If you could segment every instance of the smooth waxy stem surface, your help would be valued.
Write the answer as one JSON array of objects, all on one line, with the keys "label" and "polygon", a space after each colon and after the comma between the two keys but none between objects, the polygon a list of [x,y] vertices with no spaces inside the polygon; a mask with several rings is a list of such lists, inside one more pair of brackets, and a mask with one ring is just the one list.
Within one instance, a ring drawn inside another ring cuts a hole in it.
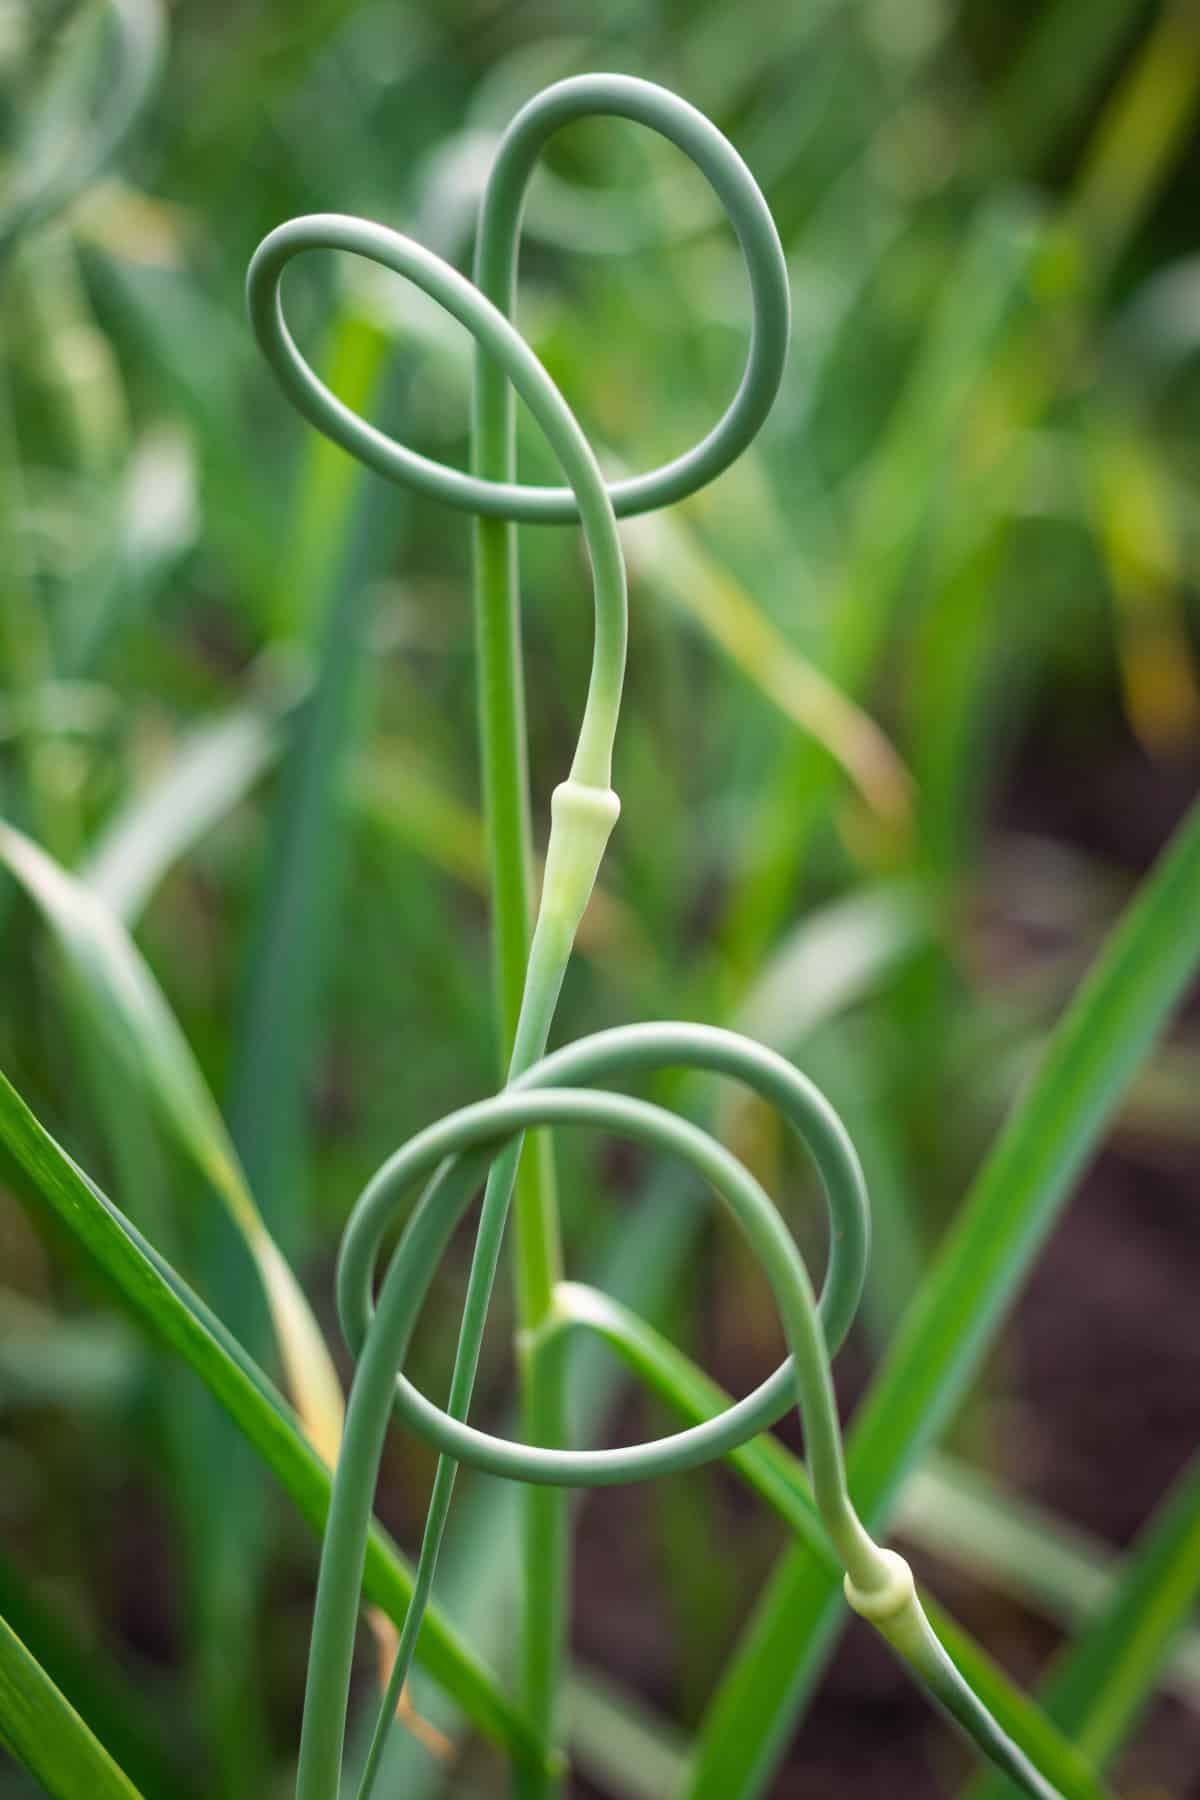
[{"label": "smooth waxy stem surface", "polygon": [[[396,1152],[371,1179],[352,1212],[338,1263],[338,1308],[357,1363],[322,1556],[297,1785],[298,1800],[337,1800],[350,1676],[369,1519],[386,1430],[393,1412],[441,1453],[409,1613],[359,1794],[368,1794],[428,1599],[457,1466],[463,1463],[543,1490],[610,1485],[696,1467],[733,1449],[798,1407],[816,1502],[847,1573],[847,1596],[993,1760],[1037,1800],[1054,1794],[984,1710],[926,1624],[907,1563],[869,1538],[849,1496],[830,1366],[858,1307],[868,1247],[868,1206],[859,1162],[841,1123],[819,1091],[786,1060],[743,1037],[696,1024],[643,1024],[607,1031],[545,1054],[563,974],[620,805],[612,788],[612,756],[626,655],[626,580],[615,517],[670,504],[708,483],[748,446],[765,418],[782,374],[788,335],[788,285],[782,251],[763,197],[736,151],[700,113],[664,90],[624,76],[586,76],[554,85],[524,107],[502,139],[481,208],[474,284],[409,238],[362,220],[327,214],[291,221],[265,238],[250,266],[247,295],[257,337],[289,395],[314,425],[382,475],[476,515],[482,750],[491,834],[500,1004],[509,1064],[506,1088],[429,1126]],[[543,1180],[516,1206],[525,1444],[473,1428],[466,1417],[525,1132],[574,1124],[614,1132],[689,1163],[730,1213],[767,1275],[787,1340],[788,1358],[754,1393],[707,1422],[641,1445],[605,1450],[563,1448],[560,1336],[569,1325],[551,1186]],[[749,278],[753,317],[746,368],[730,408],[701,442],[658,470],[607,486],[578,422],[512,321],[521,212],[529,179],[547,137],[569,120],[598,113],[616,114],[666,135],[707,175],[739,238]],[[293,257],[319,248],[361,254],[415,283],[468,328],[479,345],[471,474],[432,463],[354,415],[315,376],[286,328],[279,281]],[[595,630],[592,672],[571,772],[555,791],[542,901],[529,937],[524,757],[513,522],[579,522],[592,566]],[[742,1081],[778,1110],[806,1146],[825,1190],[831,1251],[819,1302],[791,1233],[761,1185],[722,1145],[689,1121],[603,1084],[668,1067],[700,1070]],[[548,1794],[557,1782],[554,1729],[564,1592],[560,1504],[535,1516],[544,1535],[526,1570],[525,1695],[547,1748],[544,1764],[517,1772],[523,1794]],[[412,1333],[445,1247],[482,1182],[485,1196],[447,1407],[434,1407],[401,1373]],[[566,488],[527,487],[515,481],[514,394],[524,400],[563,470]],[[380,1248],[402,1218],[404,1227],[373,1299]]]}]

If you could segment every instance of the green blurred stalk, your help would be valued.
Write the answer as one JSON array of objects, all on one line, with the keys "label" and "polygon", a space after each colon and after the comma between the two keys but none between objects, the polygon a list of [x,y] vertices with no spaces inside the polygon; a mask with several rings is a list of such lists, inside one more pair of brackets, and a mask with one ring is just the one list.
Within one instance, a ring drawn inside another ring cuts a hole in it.
[{"label": "green blurred stalk", "polygon": [[[28,711],[31,721],[36,720],[38,694],[54,673],[51,639],[37,595],[27,536],[28,506],[10,388],[6,376],[0,376],[0,537],[6,545],[6,560],[0,602],[0,649],[8,694]],[[32,724],[17,737],[24,803],[34,835],[55,854],[69,858],[75,835],[63,814],[53,765],[54,749]]]},{"label": "green blurred stalk", "polygon": [[1184,146],[1200,100],[1200,17],[1192,0],[1167,0],[1131,68],[1102,114],[1076,184],[1067,224],[1088,251],[1094,279],[1108,272],[1141,223],[1161,177]]},{"label": "green blurred stalk", "polygon": [[[296,526],[272,606],[272,622],[314,668],[313,686],[291,717],[236,1028],[228,1105],[229,1128],[251,1189],[272,1234],[290,1258],[303,1254],[308,1242],[305,1172],[304,1082],[309,1072],[340,871],[340,808],[365,640],[362,593],[394,528],[395,496],[364,480],[343,454],[310,434],[292,508]],[[268,1485],[256,1457],[214,1402],[197,1395],[191,1424],[197,1504],[218,1465],[223,1471],[223,1506],[206,1521],[196,1582],[202,1612],[201,1655],[209,1674],[210,1732],[230,1800],[260,1792],[265,1769],[260,1708],[256,1630],[267,1536]],[[225,1323],[256,1357],[271,1343],[260,1283],[234,1226],[213,1208],[201,1260],[205,1287]],[[382,379],[386,340],[352,311],[340,311],[330,329],[324,360],[330,378],[352,405],[367,410]]]},{"label": "green blurred stalk", "polygon": [[[889,639],[932,501],[953,458],[962,421],[1027,277],[1034,239],[1027,209],[1006,204],[988,209],[974,222],[956,268],[929,323],[918,357],[865,478],[846,566],[831,605],[827,673],[835,688],[855,702],[865,695]],[[796,877],[836,788],[838,768],[823,745],[799,734],[778,759],[758,808],[753,860],[732,890],[721,925],[722,948],[744,980],[759,965],[789,905]]]},{"label": "green blurred stalk", "polygon": [[1012,65],[993,91],[983,112],[969,165],[974,176],[1034,172],[1064,144],[1092,101],[1118,50],[1151,8],[1148,0],[1053,0],[1038,11]]},{"label": "green blurred stalk", "polygon": [[[251,943],[235,1041],[228,1121],[250,1185],[272,1232],[288,1254],[305,1248],[303,1193],[303,1084],[310,1067],[316,1014],[327,957],[325,949],[340,883],[339,822],[365,644],[363,592],[372,571],[382,565],[381,543],[394,543],[396,496],[364,480],[351,460],[317,434],[307,434],[305,461],[293,508],[296,525],[274,603],[274,624],[282,642],[296,644],[315,675],[311,691],[292,716]],[[331,384],[354,409],[367,413],[377,401],[387,354],[385,336],[353,312],[342,310],[331,327],[324,360]]]}]

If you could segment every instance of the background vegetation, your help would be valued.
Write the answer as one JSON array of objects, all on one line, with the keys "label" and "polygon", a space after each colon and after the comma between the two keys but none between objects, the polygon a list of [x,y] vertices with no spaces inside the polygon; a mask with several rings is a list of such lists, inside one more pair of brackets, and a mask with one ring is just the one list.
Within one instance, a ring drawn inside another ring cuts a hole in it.
[{"label": "background vegetation", "polygon": [[[260,1208],[335,1342],[331,1265],[345,1212],[375,1165],[414,1128],[495,1086],[464,523],[363,473],[295,418],[252,345],[241,292],[259,237],[292,213],[339,209],[384,219],[464,263],[489,146],[523,98],[562,73],[616,67],[666,83],[710,113],[743,152],[775,211],[793,272],[794,344],[784,391],[755,450],[695,502],[623,529],[631,565],[631,672],[615,777],[625,808],[565,993],[557,1040],[632,1018],[679,1016],[739,1027],[794,1056],[843,1110],[868,1169],[878,1228],[866,1314],[838,1371],[848,1408],[868,1383],[1005,1114],[1108,928],[1188,805],[1200,765],[1200,266],[1194,249],[1200,11],[1192,0],[1055,0],[1004,8],[926,0],[558,5],[311,0],[304,4],[176,4],[159,91],[117,169],[10,257],[1,290],[0,508],[4,526],[2,811],[83,880],[133,931],[221,1104]],[[929,1582],[1026,1686],[1056,1667],[1042,1699],[1129,1795],[1186,1794],[1200,1753],[1200,1638],[1179,1637],[1200,1579],[1196,1483],[1197,1059],[1193,1008],[1127,1089],[1108,1149],[1074,1194],[981,1373],[900,1495],[896,1530]],[[69,1246],[0,1189],[0,1608],[149,1796],[287,1792],[316,1568],[312,1535],[188,1370],[157,1355]],[[735,244],[674,152],[617,123],[564,131],[530,207],[519,321],[614,470],[651,466],[704,433],[741,365],[746,301]],[[576,1794],[665,1795],[788,1532],[724,1472],[705,1471],[579,1505],[571,1705]],[[260,1355],[271,1343],[250,1260],[202,1173],[93,1029],[36,912],[7,878],[0,894],[0,1063],[30,1106]],[[780,1341],[760,1279],[679,1175],[573,1132],[558,1151],[571,1267],[642,1309],[737,1392],[773,1365]],[[396,282],[333,259],[300,270],[289,288],[298,334],[342,395],[430,455],[462,460],[471,363],[465,338]],[[817,1659],[762,1737],[756,1790],[778,1795],[959,1792],[963,1754],[858,1626],[819,1685]],[[566,766],[591,648],[577,533],[530,527],[521,534],[536,817]],[[515,1499],[502,1485],[471,1476],[458,1494],[438,1596],[493,1666],[511,1650]],[[89,7],[59,44],[63,8],[0,13],[9,145],[61,129],[95,83]],[[722,1128],[821,1256],[815,1196],[802,1160],[755,1106],[721,1095]],[[579,1433],[614,1442],[662,1422],[593,1349],[577,1364]],[[413,1737],[393,1749],[409,1796],[503,1792],[501,1761],[470,1737],[453,1774]],[[396,1435],[377,1509],[404,1547],[418,1540],[433,1454]],[[421,1332],[415,1377],[442,1392],[470,1245],[461,1241]],[[1170,1542],[1161,1618],[1120,1615],[1120,1553]],[[477,1410],[503,1422],[512,1379],[501,1293]],[[1057,1657],[1061,1637],[1107,1631],[1134,1647],[1116,1674]],[[462,1720],[422,1674],[419,1709],[456,1736]],[[554,479],[530,431],[525,478]],[[0,1794],[39,1792],[13,1764]]]}]

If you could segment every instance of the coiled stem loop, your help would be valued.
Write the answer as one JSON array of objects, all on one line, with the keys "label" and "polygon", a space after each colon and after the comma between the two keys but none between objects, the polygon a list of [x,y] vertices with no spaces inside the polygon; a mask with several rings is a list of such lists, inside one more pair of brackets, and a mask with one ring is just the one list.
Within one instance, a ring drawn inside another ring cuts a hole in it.
[{"label": "coiled stem loop", "polygon": [[[258,339],[289,395],[312,423],[378,473],[477,516],[484,761],[493,833],[503,999],[510,1000],[506,957],[521,956],[507,1087],[429,1126],[387,1160],[358,1199],[345,1234],[338,1268],[338,1310],[357,1363],[323,1548],[299,1764],[297,1800],[333,1800],[338,1795],[352,1653],[374,1489],[391,1410],[441,1452],[410,1604],[359,1796],[368,1794],[429,1595],[458,1463],[541,1488],[602,1486],[695,1467],[730,1451],[798,1405],[818,1510],[847,1571],[847,1595],[979,1743],[1036,1800],[1054,1800],[1053,1792],[996,1726],[930,1631],[905,1562],[870,1539],[848,1493],[829,1362],[848,1331],[861,1293],[869,1238],[865,1189],[856,1154],[837,1116],[807,1078],[770,1050],[729,1032],[689,1024],[644,1024],[606,1031],[544,1054],[573,939],[619,808],[609,784],[627,640],[625,571],[615,520],[695,493],[743,451],[764,421],[782,374],[788,334],[788,285],[782,251],[766,204],[740,157],[708,121],[672,94],[625,76],[592,76],[558,83],[523,107],[502,139],[482,203],[474,285],[419,245],[379,225],[331,214],[291,221],[265,238],[250,266],[247,295]],[[563,1448],[558,1334],[573,1321],[561,1276],[552,1196],[539,1195],[527,1225],[540,1237],[527,1256],[522,1334],[527,1431],[558,1441],[510,1442],[465,1421],[524,1132],[572,1123],[618,1133],[690,1163],[727,1207],[763,1266],[783,1327],[790,1356],[754,1393],[707,1422],[646,1444],[604,1450]],[[678,144],[707,176],[737,231],[750,280],[754,317],[745,371],[729,409],[700,443],[659,469],[607,486],[579,424],[512,322],[521,211],[530,174],[548,136],[572,118],[613,113],[648,125]],[[478,342],[472,474],[447,468],[394,441],[344,406],[314,374],[289,334],[279,297],[282,272],[294,255],[319,247],[363,254],[415,282],[466,326]],[[596,628],[591,682],[570,777],[556,789],[542,900],[529,942],[522,833],[526,819],[512,522],[580,521],[592,564]],[[599,1085],[671,1066],[738,1079],[779,1111],[806,1144],[823,1184],[830,1218],[830,1254],[819,1303],[792,1235],[759,1183],[724,1147],[686,1118]],[[448,1405],[436,1408],[401,1373],[411,1335],[445,1246],[482,1182],[484,1197]],[[543,1515],[527,1596],[542,1633],[526,1666],[535,1719],[553,1757],[555,1663],[562,1602],[561,1511]],[[514,391],[525,400],[561,465],[568,488],[524,487],[514,477]],[[407,1195],[421,1187],[373,1301],[377,1257]]]},{"label": "coiled stem loop", "polygon": [[[475,268],[476,286],[509,319],[515,300],[518,239],[511,222],[520,217],[529,178],[547,139],[568,122],[599,114],[625,117],[653,129],[676,144],[708,178],[737,232],[750,285],[752,317],[748,354],[741,381],[726,411],[703,440],[660,468],[609,485],[607,492],[615,514],[629,516],[658,509],[695,493],[727,468],[752,442],[770,410],[784,370],[790,329],[790,300],[785,260],[770,211],[743,159],[709,120],[677,96],[638,78],[606,75],[569,78],[534,97],[515,118],[500,142],[481,210]],[[317,378],[290,335],[274,293],[285,262],[301,248],[340,248],[370,257],[426,286],[423,274],[386,228],[332,214],[294,220],[269,236],[253,258],[248,283],[252,316],[264,352],[299,410],[317,427],[382,476],[472,515],[528,523],[570,523],[584,512],[576,489],[536,487],[466,473],[420,455],[352,412]],[[536,403],[516,375],[496,330],[476,310],[470,319],[440,294],[435,295],[473,331],[495,370],[482,381],[498,395],[501,414],[509,414],[512,384],[536,413]]]},{"label": "coiled stem loop", "polygon": [[[825,1365],[844,1339],[861,1295],[869,1241],[866,1195],[860,1165],[840,1120],[810,1080],[774,1052],[737,1034],[697,1025],[656,1023],[617,1028],[580,1040],[546,1057],[499,1095],[442,1119],[393,1155],[374,1176],[352,1212],[342,1243],[338,1275],[339,1314],[350,1349],[361,1355],[375,1314],[371,1301],[376,1258],[399,1204],[415,1184],[438,1172],[422,1203],[443,1212],[448,1234],[479,1185],[498,1145],[532,1124],[582,1124],[609,1130],[681,1156],[712,1184],[761,1256],[770,1278],[788,1289],[787,1306],[807,1355]],[[620,1094],[597,1094],[584,1085],[670,1067],[700,1070],[739,1079],[776,1107],[809,1148],[826,1193],[830,1230],[829,1268],[818,1309],[789,1237],[782,1259],[777,1254],[776,1211],[756,1181],[711,1137],[683,1118]],[[416,1432],[457,1460],[513,1479],[568,1486],[609,1485],[692,1468],[720,1456],[776,1422],[797,1399],[796,1370],[789,1358],[756,1391],[719,1418],[646,1445],[613,1450],[565,1451],[517,1444],[482,1433],[433,1407],[401,1376],[397,1382],[396,1410]],[[434,1271],[401,1240],[390,1266],[418,1313]]]}]

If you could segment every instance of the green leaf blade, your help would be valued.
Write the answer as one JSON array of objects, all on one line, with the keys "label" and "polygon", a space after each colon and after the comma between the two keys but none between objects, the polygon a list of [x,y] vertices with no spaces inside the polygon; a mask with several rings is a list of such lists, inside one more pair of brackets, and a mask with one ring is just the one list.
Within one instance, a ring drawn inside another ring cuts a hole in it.
[{"label": "green leaf blade", "polygon": [[0,1617],[0,1739],[57,1800],[141,1800],[136,1789],[7,1622]]},{"label": "green leaf blade", "polygon": [[[150,1332],[192,1368],[287,1491],[308,1523],[320,1534],[327,1516],[331,1483],[329,1471],[301,1432],[289,1407],[265,1375],[201,1301],[47,1133],[4,1077],[0,1074],[0,1164],[19,1192],[64,1228]],[[446,1689],[477,1728],[522,1764],[541,1760],[534,1734],[482,1663],[435,1608],[425,1618],[417,1654],[430,1676]],[[369,1540],[363,1598],[381,1607],[396,1623],[402,1622],[412,1587],[410,1568],[377,1524]]]},{"label": "green leaf blade", "polygon": [[[848,1464],[852,1492],[869,1528],[882,1529],[906,1474],[933,1443],[969,1383],[1041,1245],[1058,1217],[1076,1175],[1096,1147],[1130,1079],[1200,965],[1200,805],[1190,813],[1111,937],[1052,1037],[1042,1063],[1003,1130],[864,1404],[849,1441]],[[746,1800],[763,1792],[805,1698],[818,1676],[842,1614],[839,1588],[808,1550],[787,1552],[770,1581],[710,1709],[684,1793],[688,1800]]]},{"label": "green leaf blade", "polygon": [[[1047,1713],[1077,1741],[1098,1767],[1110,1761],[1130,1735],[1150,1698],[1170,1652],[1191,1614],[1200,1586],[1200,1458],[1193,1459],[1143,1530],[1108,1601],[1093,1625],[1057,1659],[1040,1696]],[[1012,1792],[1005,1782],[988,1780],[971,1789],[971,1800],[1003,1800]]]}]

